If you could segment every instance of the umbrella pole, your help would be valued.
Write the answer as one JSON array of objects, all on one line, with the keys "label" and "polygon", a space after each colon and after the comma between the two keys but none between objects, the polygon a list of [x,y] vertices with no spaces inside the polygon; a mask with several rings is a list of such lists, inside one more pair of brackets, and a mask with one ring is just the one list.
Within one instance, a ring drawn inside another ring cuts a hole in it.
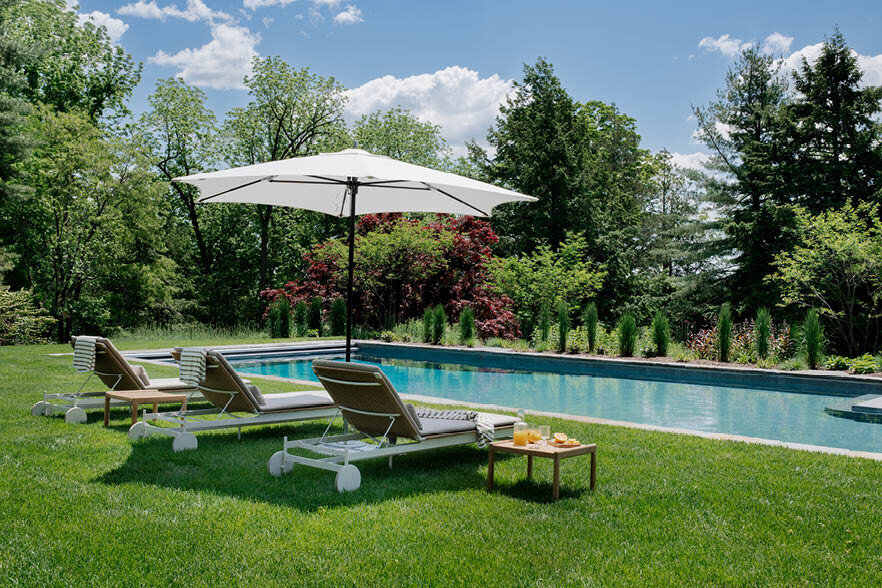
[{"label": "umbrella pole", "polygon": [[353,312],[352,307],[354,264],[355,230],[355,225],[356,197],[358,189],[358,184],[351,178],[349,183],[350,201],[349,230],[348,271],[347,299],[346,306],[347,311],[346,332],[346,349],[345,358],[346,362],[350,362],[351,358],[351,346],[352,316]]}]

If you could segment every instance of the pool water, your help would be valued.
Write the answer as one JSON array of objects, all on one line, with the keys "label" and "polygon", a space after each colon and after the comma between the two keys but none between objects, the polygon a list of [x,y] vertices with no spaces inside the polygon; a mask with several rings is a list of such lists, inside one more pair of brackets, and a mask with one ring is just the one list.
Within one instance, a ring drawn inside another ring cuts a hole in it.
[{"label": "pool water", "polygon": [[[882,425],[834,417],[824,412],[825,406],[843,400],[840,396],[665,382],[536,371],[527,371],[459,364],[442,364],[424,361],[355,354],[354,361],[379,365],[399,392],[464,401],[587,416],[661,426],[730,434],[864,451],[882,452]],[[299,358],[237,361],[230,359],[238,372],[305,380],[318,381],[311,369],[311,359]]]}]

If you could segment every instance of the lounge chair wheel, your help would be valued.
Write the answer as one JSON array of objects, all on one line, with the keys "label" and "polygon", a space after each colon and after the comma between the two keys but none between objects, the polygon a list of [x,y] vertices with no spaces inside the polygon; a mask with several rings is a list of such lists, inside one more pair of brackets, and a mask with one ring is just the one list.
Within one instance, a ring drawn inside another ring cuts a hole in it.
[{"label": "lounge chair wheel", "polygon": [[82,424],[87,422],[87,417],[85,411],[81,408],[77,407],[73,407],[68,410],[65,415],[65,422],[68,423]]},{"label": "lounge chair wheel", "polygon": [[146,429],[146,423],[138,421],[131,426],[128,432],[128,436],[130,440],[135,441],[143,438],[149,435]]},{"label": "lounge chair wheel", "polygon": [[173,451],[178,452],[188,450],[193,450],[197,449],[198,443],[194,434],[190,433],[183,433],[174,437],[173,444]]},{"label": "lounge chair wheel", "polygon": [[353,465],[349,464],[342,467],[336,476],[336,487],[338,492],[351,491],[357,490],[360,486],[361,478],[360,471]]},{"label": "lounge chair wheel", "polygon": [[44,416],[48,415],[49,411],[47,403],[43,401],[39,401],[32,406],[31,413],[32,416]]},{"label": "lounge chair wheel", "polygon": [[284,451],[278,451],[272,455],[267,464],[268,472],[273,476],[277,477],[291,472],[293,468],[293,462],[287,462]]}]

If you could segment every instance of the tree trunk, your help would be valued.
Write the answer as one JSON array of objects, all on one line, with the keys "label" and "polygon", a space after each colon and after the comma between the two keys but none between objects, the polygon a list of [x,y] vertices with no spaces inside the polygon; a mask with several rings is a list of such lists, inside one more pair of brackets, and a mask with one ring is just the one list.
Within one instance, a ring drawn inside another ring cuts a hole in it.
[{"label": "tree trunk", "polygon": [[[262,291],[268,288],[268,250],[269,232],[273,209],[273,205],[258,205],[258,213],[260,224],[260,243],[259,266],[258,299]],[[257,317],[259,322],[261,321],[262,313],[258,305]]]}]

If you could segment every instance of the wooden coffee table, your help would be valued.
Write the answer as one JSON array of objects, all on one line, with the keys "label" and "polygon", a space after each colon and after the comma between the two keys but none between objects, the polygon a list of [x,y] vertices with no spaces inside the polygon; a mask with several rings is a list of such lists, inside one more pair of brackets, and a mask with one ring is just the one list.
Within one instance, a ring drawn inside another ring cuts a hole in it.
[{"label": "wooden coffee table", "polygon": [[157,412],[159,403],[173,403],[180,402],[182,405],[182,410],[186,410],[187,400],[187,394],[172,394],[150,389],[146,390],[120,391],[109,391],[105,393],[104,422],[106,428],[109,424],[110,399],[115,399],[122,400],[131,403],[131,413],[132,425],[138,421],[138,407],[142,404],[153,404],[153,413]]},{"label": "wooden coffee table", "polygon": [[596,460],[597,444],[589,444],[563,448],[545,444],[531,443],[527,445],[514,445],[513,439],[491,443],[489,447],[488,478],[488,490],[492,490],[494,486],[494,461],[496,453],[510,453],[528,456],[527,467],[527,477],[532,478],[533,458],[537,456],[554,459],[553,490],[553,500],[559,500],[560,472],[560,460],[566,458],[587,454],[591,454],[590,475],[590,488],[594,490],[596,483]]}]

